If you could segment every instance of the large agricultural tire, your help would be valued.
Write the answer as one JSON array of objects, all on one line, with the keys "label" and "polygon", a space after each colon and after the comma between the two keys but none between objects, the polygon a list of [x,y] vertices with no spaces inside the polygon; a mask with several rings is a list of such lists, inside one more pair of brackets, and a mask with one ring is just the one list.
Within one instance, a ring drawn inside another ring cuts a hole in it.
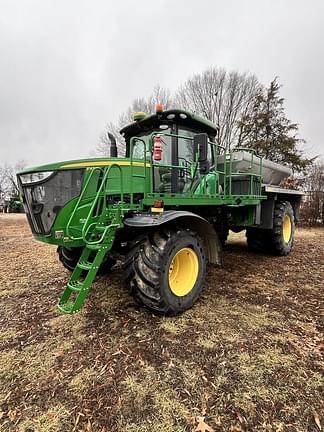
[{"label": "large agricultural tire", "polygon": [[295,227],[294,212],[290,202],[286,201],[278,201],[275,206],[274,213],[273,229],[271,230],[270,239],[270,244],[272,251],[275,255],[282,256],[288,255],[292,249],[294,244],[295,231]]},{"label": "large agricultural tire", "polygon": [[135,274],[134,269],[134,261],[137,256],[139,252],[140,248],[146,240],[148,235],[144,234],[142,235],[137,237],[133,240],[130,243],[128,252],[125,258],[125,261],[123,267],[123,277],[125,282],[127,286],[130,286],[130,283]]},{"label": "large agricultural tire", "polygon": [[58,256],[59,254],[59,259],[65,268],[71,272],[73,271],[80,257],[82,252],[82,248],[71,248],[62,246],[58,246],[57,250]]},{"label": "large agricultural tire", "polygon": [[[82,253],[83,247],[71,248],[63,246],[58,246],[57,250],[58,256],[59,254],[59,259],[65,268],[71,272],[73,272],[74,268],[75,268]],[[103,262],[100,267],[98,273],[108,273],[111,269],[116,263],[116,261],[108,256]]]},{"label": "large agricultural tire", "polygon": [[204,244],[197,234],[189,230],[169,230],[152,232],[134,248],[132,259],[129,255],[129,263],[131,267],[128,274],[132,294],[138,302],[156,313],[166,315],[176,315],[192,307],[200,295],[206,272],[206,258]]},{"label": "large agricultural tire", "polygon": [[279,201],[275,203],[273,223],[273,228],[269,230],[254,228],[248,228],[246,231],[247,241],[248,245],[251,249],[259,252],[268,253],[280,256],[284,256],[289,254],[293,247],[295,232],[294,211],[289,201]]}]

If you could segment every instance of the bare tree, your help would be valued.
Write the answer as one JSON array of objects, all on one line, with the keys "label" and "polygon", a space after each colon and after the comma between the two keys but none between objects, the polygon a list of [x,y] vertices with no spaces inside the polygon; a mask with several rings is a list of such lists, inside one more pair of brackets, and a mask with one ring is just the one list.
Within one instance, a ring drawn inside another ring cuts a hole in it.
[{"label": "bare tree", "polygon": [[120,121],[118,123],[108,122],[104,129],[99,136],[99,142],[96,148],[96,153],[103,156],[110,156],[110,141],[108,133],[112,133],[116,139],[118,154],[123,153],[125,149],[125,144],[124,140],[122,136],[119,132],[121,128],[119,125]]},{"label": "bare tree", "polygon": [[22,160],[18,160],[14,166],[8,166],[7,169],[7,174],[8,178],[11,188],[11,193],[14,197],[19,195],[19,189],[18,187],[16,173],[24,169],[27,165],[25,160],[21,159]]},{"label": "bare tree", "polygon": [[5,198],[7,196],[8,190],[8,183],[7,170],[6,166],[0,166],[0,206],[2,206]]},{"label": "bare tree", "polygon": [[119,132],[122,127],[133,121],[133,116],[134,112],[142,111],[149,114],[154,112],[156,104],[161,104],[167,109],[171,103],[171,98],[170,91],[158,85],[156,85],[153,90],[152,94],[145,98],[139,98],[134,100],[129,108],[125,112],[121,114],[117,122],[108,122],[105,128],[99,136],[99,142],[97,146],[97,153],[104,156],[109,155],[110,140],[108,136],[108,132],[112,133],[116,137],[118,152],[119,154],[125,152],[125,143],[123,138]]},{"label": "bare tree", "polygon": [[315,225],[320,224],[324,225],[324,161],[320,160],[312,165],[309,169],[307,176],[303,180],[303,187],[305,194],[302,205],[301,210],[301,215],[302,219],[310,225]]},{"label": "bare tree", "polygon": [[6,164],[0,167],[0,204],[4,204],[3,203],[6,198],[16,197],[19,196],[19,189],[17,184],[16,173],[21,170],[26,166],[26,162],[23,160],[19,160],[14,166]]},{"label": "bare tree", "polygon": [[195,75],[189,79],[181,86],[176,95],[175,100],[176,105],[180,107],[201,115],[207,118],[218,125],[219,129],[218,139],[218,143],[228,149],[241,144],[243,137],[238,121],[243,115],[247,115],[252,112],[257,98],[263,87],[258,80],[255,75],[247,73],[239,73],[235,71],[229,72],[222,68],[213,67],[200,74]]}]

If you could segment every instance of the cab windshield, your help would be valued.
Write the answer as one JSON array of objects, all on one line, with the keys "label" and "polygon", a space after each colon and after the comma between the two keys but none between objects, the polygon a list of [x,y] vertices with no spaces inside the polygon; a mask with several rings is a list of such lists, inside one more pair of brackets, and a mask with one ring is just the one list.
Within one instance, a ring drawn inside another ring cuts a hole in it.
[{"label": "cab windshield", "polygon": [[[132,139],[132,155],[133,159],[137,159],[144,160],[146,151],[146,160],[153,164],[154,192],[160,193],[186,193],[195,183],[199,181],[199,171],[194,169],[195,160],[193,146],[193,137],[198,132],[188,128],[180,127],[176,127],[177,133],[169,127],[151,130],[143,133]],[[154,160],[150,149],[150,140],[153,133],[158,133],[161,138],[161,158],[158,160]],[[208,152],[208,160],[212,163],[212,155],[211,148],[209,145]]]},{"label": "cab windshield", "polygon": [[[171,134],[171,130],[168,126],[167,128],[150,130],[150,131],[137,135],[133,140],[132,153],[133,159],[139,159],[143,160],[145,155],[145,148],[146,150],[146,157],[149,161],[151,159],[150,154],[151,156],[150,149],[150,139],[153,133],[167,134]],[[170,146],[171,144],[170,137],[163,137],[163,141],[170,142]]]}]

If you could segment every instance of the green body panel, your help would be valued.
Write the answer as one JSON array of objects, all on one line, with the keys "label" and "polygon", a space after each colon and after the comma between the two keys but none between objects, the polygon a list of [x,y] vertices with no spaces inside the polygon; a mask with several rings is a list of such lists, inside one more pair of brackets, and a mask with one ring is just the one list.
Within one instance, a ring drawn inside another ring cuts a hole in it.
[{"label": "green body panel", "polygon": [[[68,161],[47,165],[26,170],[19,174],[26,174],[31,172],[54,171],[75,168],[84,168],[85,172],[83,184],[87,182],[93,167],[99,168],[93,175],[83,195],[82,199],[78,204],[78,197],[74,198],[66,204],[59,212],[56,217],[50,234],[45,235],[33,234],[36,240],[51,244],[73,247],[84,246],[85,244],[84,239],[73,239],[81,235],[84,222],[95,199],[97,199],[97,188],[100,170],[105,170],[112,166],[107,186],[109,191],[106,196],[118,194],[121,192],[120,181],[121,176],[123,181],[123,193],[129,195],[135,193],[145,195],[146,191],[151,189],[150,184],[150,166],[144,167],[143,161],[132,161],[136,166],[130,166],[130,160],[125,158],[121,159],[109,158],[101,159],[97,158],[92,160],[88,160]],[[124,210],[137,210],[143,208],[143,203],[134,203],[130,205],[125,205]],[[74,211],[73,217],[70,222],[71,230],[74,236],[69,236],[66,230],[67,222]],[[124,165],[120,165],[121,169],[121,175],[117,169],[111,165],[117,161]],[[91,162],[92,166],[88,167]]]},{"label": "green body panel", "polygon": [[[66,161],[26,169],[18,174],[25,174],[37,172],[58,171],[84,168],[85,172],[83,184],[86,183],[93,169],[97,170],[92,175],[91,181],[83,192],[82,200],[78,203],[78,197],[72,198],[59,212],[52,227],[50,234],[43,235],[34,233],[34,237],[40,241],[51,244],[73,247],[83,246],[87,243],[80,237],[84,222],[94,201],[97,197],[97,187],[100,173],[110,168],[110,173],[105,192],[105,196],[120,195],[121,191],[121,177],[122,181],[123,194],[128,195],[130,203],[124,205],[124,212],[144,210],[150,208],[156,200],[161,199],[161,194],[154,192],[152,182],[152,161],[148,161],[126,158],[95,158]],[[176,194],[164,193],[163,198],[165,209],[186,206],[222,206],[239,207],[258,204],[267,196],[236,195],[219,192],[219,173],[215,171],[201,177],[199,183],[190,191]],[[72,235],[68,234],[66,230],[68,220],[70,220],[70,229]],[[133,198],[135,194],[142,197],[135,202]],[[231,179],[230,166],[229,161],[227,167]],[[116,164],[121,168],[117,170]],[[72,212],[74,216],[70,219]]]},{"label": "green body panel", "polygon": [[[18,173],[19,175],[37,172],[49,171],[53,171],[65,169],[71,169],[84,168],[98,166],[105,166],[110,165],[114,163],[121,163],[126,162],[127,164],[131,163],[129,158],[124,158],[94,157],[96,158],[91,158],[72,160],[68,160],[42,165],[30,167],[26,168]],[[134,163],[142,163],[142,161],[138,161],[134,159]]]}]

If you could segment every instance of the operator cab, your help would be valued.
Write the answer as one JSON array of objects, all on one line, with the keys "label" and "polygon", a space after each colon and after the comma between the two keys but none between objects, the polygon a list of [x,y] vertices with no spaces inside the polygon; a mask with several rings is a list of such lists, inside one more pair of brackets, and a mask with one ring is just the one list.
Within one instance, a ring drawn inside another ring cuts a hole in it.
[{"label": "operator cab", "polygon": [[[199,116],[183,110],[175,109],[166,110],[160,109],[154,114],[147,116],[143,113],[139,113],[138,120],[123,128],[120,132],[124,137],[126,142],[126,157],[139,160],[145,160],[153,165],[154,192],[162,194],[167,193],[184,193],[188,191],[199,174],[199,170],[193,171],[196,160],[197,145],[195,146],[194,137],[203,134],[209,141],[214,142],[218,129],[213,123]],[[215,158],[211,144],[205,144],[207,148],[205,165],[212,166]]]}]

